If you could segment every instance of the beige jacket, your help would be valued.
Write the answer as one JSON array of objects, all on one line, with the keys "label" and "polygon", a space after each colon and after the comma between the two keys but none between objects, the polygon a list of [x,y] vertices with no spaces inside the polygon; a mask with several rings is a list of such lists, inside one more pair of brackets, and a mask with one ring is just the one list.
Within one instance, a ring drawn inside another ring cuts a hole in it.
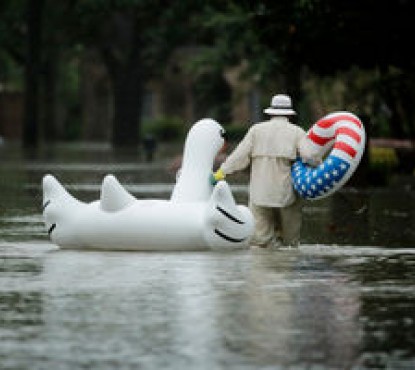
[{"label": "beige jacket", "polygon": [[221,166],[222,171],[227,175],[245,168],[251,164],[250,183],[249,187],[250,197],[250,201],[256,205],[271,207],[284,207],[293,203],[296,198],[292,184],[291,175],[291,165],[298,155],[301,155],[300,142],[305,136],[305,131],[298,126],[293,124],[285,117],[273,117],[271,120],[256,124],[251,127],[243,139]]}]

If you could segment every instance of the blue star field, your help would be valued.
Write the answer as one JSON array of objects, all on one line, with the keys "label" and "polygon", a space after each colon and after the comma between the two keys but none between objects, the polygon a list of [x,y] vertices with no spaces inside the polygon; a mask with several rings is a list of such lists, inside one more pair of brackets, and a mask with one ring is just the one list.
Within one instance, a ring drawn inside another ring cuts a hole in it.
[{"label": "blue star field", "polygon": [[318,167],[312,167],[300,159],[297,160],[293,165],[291,171],[294,187],[301,197],[308,199],[320,198],[334,188],[342,179],[347,172],[350,166],[350,163],[334,155],[329,155]]}]

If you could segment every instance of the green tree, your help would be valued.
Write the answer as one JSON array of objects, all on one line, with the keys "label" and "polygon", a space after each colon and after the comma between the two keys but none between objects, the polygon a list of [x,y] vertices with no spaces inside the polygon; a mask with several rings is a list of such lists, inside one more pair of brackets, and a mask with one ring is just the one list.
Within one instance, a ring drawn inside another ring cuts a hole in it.
[{"label": "green tree", "polygon": [[25,63],[25,105],[23,125],[23,143],[24,147],[35,147],[38,145],[39,113],[39,106],[40,74],[41,64],[42,42],[42,28],[44,0],[30,0],[27,6],[27,22],[26,20],[27,30],[26,56]]},{"label": "green tree", "polygon": [[390,124],[392,133],[396,136],[414,135],[413,123],[415,118],[415,111],[412,107],[415,98],[414,79],[414,60],[411,56],[410,39],[415,30],[415,24],[412,20],[411,4],[409,0],[379,2],[374,0],[353,1],[309,0],[298,0],[284,1],[263,0],[256,2],[242,1],[210,2],[203,7],[204,12],[199,16],[202,27],[202,41],[211,42],[199,64],[234,65],[245,59],[249,62],[248,74],[264,84],[268,80],[280,79],[280,84],[298,100],[301,96],[301,72],[305,65],[313,72],[322,76],[333,75],[340,71],[346,71],[353,67],[376,69],[379,73],[379,83],[371,87],[377,91],[380,101],[386,104],[391,112]]},{"label": "green tree", "polygon": [[9,74],[13,74],[12,70],[12,64],[16,64],[23,65],[25,57],[24,53],[25,35],[24,4],[24,0],[5,0],[0,3],[0,77],[1,81],[8,81]]},{"label": "green tree", "polygon": [[32,1],[20,0],[4,0],[0,4],[0,80],[19,88],[23,86],[24,94],[23,147],[36,147],[39,143],[41,131],[48,142],[54,141],[56,137],[56,121],[57,87],[59,80],[59,70],[60,56],[62,52],[68,52],[74,43],[67,32],[69,23],[71,24],[70,10],[71,2],[58,2],[51,0],[36,0]]},{"label": "green tree", "polygon": [[173,49],[186,41],[190,14],[197,6],[197,1],[190,5],[185,2],[173,2],[167,6],[163,1],[135,0],[103,1],[89,0],[83,0],[76,3],[75,10],[77,22],[75,26],[78,31],[77,38],[87,47],[94,47],[98,49],[107,68],[112,84],[114,100],[114,116],[112,128],[112,143],[114,147],[135,147],[140,139],[140,116],[142,105],[145,82],[158,73]]},{"label": "green tree", "polygon": [[377,71],[379,77],[376,83],[371,86],[378,96],[377,100],[388,107],[390,113],[389,122],[391,134],[396,137],[414,137],[415,132],[413,126],[415,115],[413,104],[415,97],[414,83],[415,79],[415,63],[409,46],[411,37],[415,31],[415,25],[412,19],[412,6],[410,0],[402,0],[398,1],[388,0],[380,2],[373,0],[338,2],[327,0],[298,1],[294,29],[287,54],[288,61],[293,61],[297,64],[302,63],[321,75],[328,75],[357,66],[363,69]]},{"label": "green tree", "polygon": [[[25,66],[25,117],[23,138],[24,146],[37,146],[39,138],[40,115],[43,121],[45,140],[52,141],[56,137],[54,121],[60,58],[88,48],[95,48],[99,51],[106,66],[112,83],[114,103],[114,116],[112,130],[112,142],[115,147],[136,146],[140,138],[140,116],[144,84],[161,71],[171,51],[193,37],[194,32],[189,32],[191,13],[199,10],[200,2],[174,2],[168,6],[163,1],[135,0],[74,0],[66,2],[59,2],[50,0],[16,1],[6,0],[0,3],[0,49],[0,63],[6,66],[10,59]],[[46,102],[41,109],[42,101]]]}]

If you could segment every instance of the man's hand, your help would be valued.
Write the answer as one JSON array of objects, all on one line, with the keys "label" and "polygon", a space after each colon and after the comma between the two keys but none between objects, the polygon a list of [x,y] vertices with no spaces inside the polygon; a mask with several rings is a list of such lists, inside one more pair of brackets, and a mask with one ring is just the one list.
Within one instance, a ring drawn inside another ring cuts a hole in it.
[{"label": "man's hand", "polygon": [[214,173],[213,172],[210,176],[210,181],[211,185],[216,185],[218,181],[224,180],[226,175],[224,173],[221,168]]}]

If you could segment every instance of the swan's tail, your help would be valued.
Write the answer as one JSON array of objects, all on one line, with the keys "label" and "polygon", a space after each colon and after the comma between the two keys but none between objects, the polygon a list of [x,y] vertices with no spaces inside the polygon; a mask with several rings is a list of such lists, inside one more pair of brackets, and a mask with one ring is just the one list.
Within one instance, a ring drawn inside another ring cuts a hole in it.
[{"label": "swan's tail", "polygon": [[43,199],[42,210],[45,223],[49,236],[63,217],[74,207],[83,204],[67,192],[57,179],[51,175],[45,175],[42,182],[43,194]]},{"label": "swan's tail", "polygon": [[115,212],[120,210],[126,207],[132,203],[136,201],[136,198],[129,193],[125,189],[118,181],[113,175],[107,175],[104,179],[102,183],[100,201],[100,206],[103,211],[111,212]]},{"label": "swan's tail", "polygon": [[43,211],[45,211],[50,204],[57,202],[62,206],[77,204],[81,203],[66,191],[66,190],[59,182],[56,178],[51,175],[45,175],[42,182],[43,194]]}]

